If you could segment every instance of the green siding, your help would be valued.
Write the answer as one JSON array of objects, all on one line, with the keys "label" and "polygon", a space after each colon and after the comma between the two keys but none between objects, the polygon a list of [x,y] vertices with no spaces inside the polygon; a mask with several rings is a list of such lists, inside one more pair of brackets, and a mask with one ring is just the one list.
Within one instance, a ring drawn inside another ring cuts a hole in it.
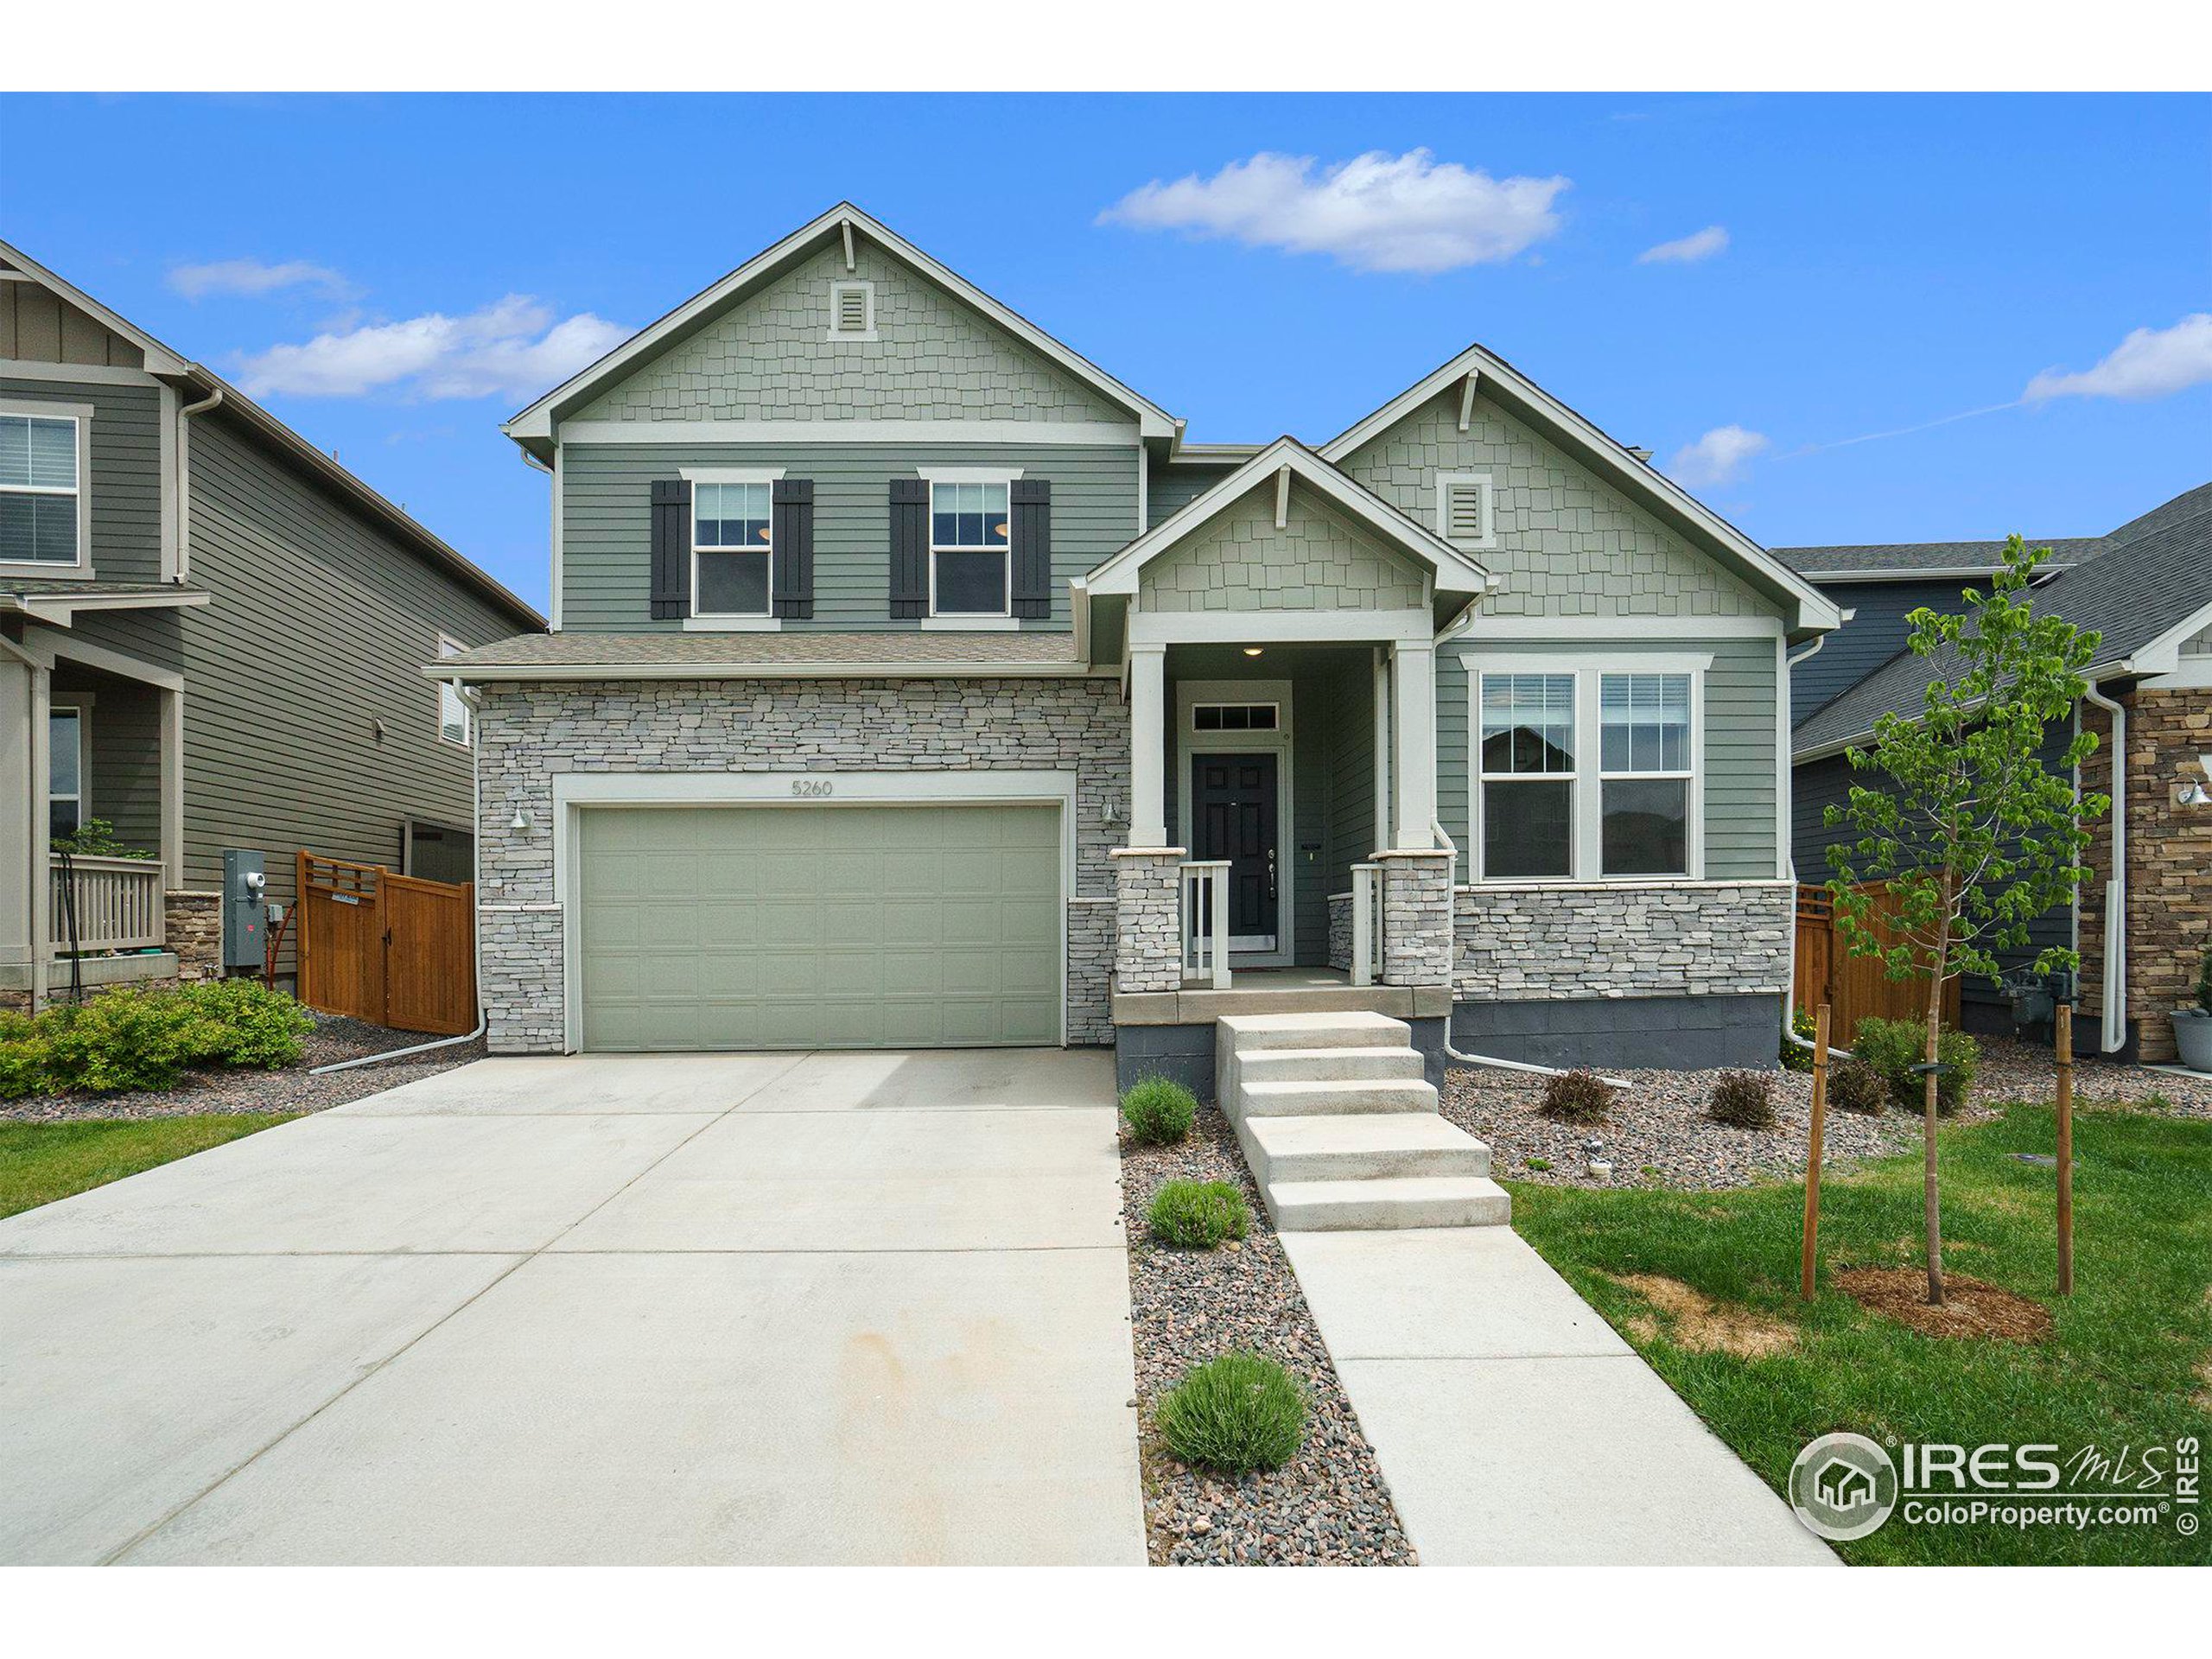
[{"label": "green siding", "polygon": [[1719,639],[1701,640],[1555,640],[1471,645],[1440,652],[1438,663],[1438,791],[1440,818],[1461,849],[1463,879],[1472,855],[1469,785],[1470,665],[1508,665],[1515,656],[1573,657],[1605,665],[1631,667],[1637,656],[1712,653],[1704,688],[1704,836],[1706,877],[1714,880],[1772,879],[1777,868],[1776,642],[1770,639]]},{"label": "green siding", "polygon": [[1412,561],[1300,485],[1293,485],[1281,530],[1275,524],[1275,486],[1271,480],[1146,563],[1139,575],[1139,608],[1149,612],[1242,611],[1300,609],[1402,609],[1420,607],[1424,601],[1423,574]]},{"label": "green siding", "polygon": [[1084,573],[1131,540],[1135,531],[1138,451],[1133,447],[880,444],[571,444],[562,448],[563,631],[678,629],[681,622],[649,620],[650,531],[647,505],[652,480],[676,478],[683,467],[768,466],[815,481],[815,615],[810,623],[786,622],[786,628],[912,629],[915,623],[890,620],[888,481],[930,466],[1001,467],[1052,483],[1053,615],[1042,627],[1069,626],[1067,579]]},{"label": "green siding", "polygon": [[156,689],[112,676],[94,673],[64,660],[54,674],[53,701],[57,705],[76,702],[85,709],[88,741],[87,779],[90,787],[84,817],[110,822],[119,842],[138,850],[159,853],[161,840],[160,698]]},{"label": "green siding", "polygon": [[[54,404],[92,407],[89,480],[92,577],[104,581],[158,582],[162,575],[160,497],[161,416],[156,386],[10,379],[0,360],[0,399],[20,404]],[[23,284],[3,283],[0,288],[15,289]]]}]

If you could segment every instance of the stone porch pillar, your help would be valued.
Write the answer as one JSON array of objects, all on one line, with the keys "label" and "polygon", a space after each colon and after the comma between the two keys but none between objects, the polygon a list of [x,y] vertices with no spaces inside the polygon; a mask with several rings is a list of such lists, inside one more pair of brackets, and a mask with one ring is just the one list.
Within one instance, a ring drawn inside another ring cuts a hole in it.
[{"label": "stone porch pillar", "polygon": [[1401,641],[1394,647],[1392,683],[1393,784],[1395,808],[1395,834],[1391,846],[1404,850],[1426,850],[1435,847],[1433,827],[1437,813],[1434,655],[1432,643]]},{"label": "stone porch pillar", "polygon": [[1449,986],[1452,976],[1454,896],[1450,880],[1451,855],[1440,849],[1391,849],[1377,855],[1382,887],[1383,938],[1383,983],[1393,986],[1423,987]]},{"label": "stone porch pillar", "polygon": [[1123,994],[1178,990],[1181,982],[1180,866],[1185,855],[1183,849],[1155,847],[1117,849],[1109,853],[1116,871],[1116,892],[1114,989]]}]

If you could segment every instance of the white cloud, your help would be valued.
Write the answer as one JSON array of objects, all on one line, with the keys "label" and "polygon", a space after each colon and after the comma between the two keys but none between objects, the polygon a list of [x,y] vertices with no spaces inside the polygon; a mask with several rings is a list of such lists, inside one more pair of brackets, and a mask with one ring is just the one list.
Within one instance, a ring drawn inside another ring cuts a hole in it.
[{"label": "white cloud", "polygon": [[1572,183],[1566,177],[1497,179],[1454,163],[1440,163],[1424,148],[1395,157],[1378,150],[1322,168],[1314,158],[1265,152],[1225,165],[1209,180],[1192,175],[1168,183],[1155,179],[1099,214],[1099,220],[1147,229],[1173,229],[1296,252],[1324,252],[1357,270],[1432,273],[1511,258],[1560,228],[1554,200]]},{"label": "white cloud", "polygon": [[1770,447],[1769,438],[1735,423],[1710,429],[1697,439],[1675,452],[1665,468],[1678,482],[1694,487],[1715,486],[1733,481],[1747,462]]},{"label": "white cloud", "polygon": [[273,393],[314,397],[351,397],[388,389],[425,399],[535,396],[558,384],[627,338],[631,331],[586,312],[556,321],[551,309],[529,296],[511,295],[475,312],[457,317],[435,313],[402,321],[325,332],[302,344],[280,346],[243,358],[240,367],[245,391],[257,397]]},{"label": "white cloud", "polygon": [[2138,328],[2128,334],[2114,350],[2090,369],[2075,373],[2050,368],[2035,376],[2024,391],[2023,400],[2034,404],[2064,396],[2101,397],[2128,400],[2145,400],[2167,396],[2212,380],[2212,314],[2197,312],[2167,329]]},{"label": "white cloud", "polygon": [[295,287],[314,287],[330,296],[342,296],[354,291],[346,279],[334,269],[302,260],[270,264],[250,257],[174,266],[167,276],[169,287],[193,302],[211,296],[256,297]]},{"label": "white cloud", "polygon": [[1657,245],[1645,250],[1637,256],[1637,263],[1697,263],[1717,256],[1726,251],[1730,244],[1729,233],[1723,226],[1713,225],[1687,236]]}]

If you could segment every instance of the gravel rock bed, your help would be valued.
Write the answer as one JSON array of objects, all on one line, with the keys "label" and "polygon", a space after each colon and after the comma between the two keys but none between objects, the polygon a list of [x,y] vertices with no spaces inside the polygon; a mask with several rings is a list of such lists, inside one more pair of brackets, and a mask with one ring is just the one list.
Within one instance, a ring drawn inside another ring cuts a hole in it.
[{"label": "gravel rock bed", "polygon": [[[1185,1142],[1165,1148],[1137,1146],[1124,1135],[1122,1152],[1149,1555],[1157,1565],[1410,1565],[1415,1560],[1370,1446],[1365,1440],[1224,1116],[1209,1106]],[[1151,1427],[1155,1402],[1191,1367],[1234,1347],[1264,1353],[1285,1365],[1307,1389],[1310,1410],[1306,1442],[1297,1459],[1280,1470],[1232,1481],[1176,1462]],[[1254,1214],[1249,1238],[1210,1252],[1175,1250],[1152,1243],[1144,1211],[1159,1185],[1172,1179],[1230,1181],[1242,1189]]]},{"label": "gravel rock bed", "polygon": [[[2076,1103],[2119,1103],[2142,1107],[2161,1099],[2175,1116],[2212,1119],[2212,1076],[2118,1065],[2079,1057],[2074,1071]],[[2048,1047],[2009,1039],[1982,1038],[1980,1069],[1970,1096],[1974,1103],[1988,1104],[2024,1101],[2050,1102],[2056,1092],[2056,1058]]]},{"label": "gravel rock bed", "polygon": [[176,1089],[122,1094],[33,1096],[0,1103],[0,1120],[37,1122],[315,1111],[352,1101],[485,1057],[482,1039],[407,1059],[316,1077],[308,1074],[315,1066],[435,1040],[423,1033],[394,1030],[339,1016],[316,1014],[316,1028],[303,1039],[303,1058],[296,1066],[273,1071],[243,1069],[192,1072]]}]

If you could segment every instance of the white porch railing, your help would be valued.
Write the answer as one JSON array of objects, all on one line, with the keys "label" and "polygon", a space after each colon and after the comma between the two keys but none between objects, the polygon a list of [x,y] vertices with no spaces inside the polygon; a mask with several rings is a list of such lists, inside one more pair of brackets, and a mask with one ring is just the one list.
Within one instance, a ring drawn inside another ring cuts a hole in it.
[{"label": "white porch railing", "polygon": [[[159,861],[80,855],[71,860],[74,875],[73,895],[59,855],[50,864],[49,939],[54,950],[86,952],[160,947],[164,942],[164,867]],[[71,937],[71,900],[73,896],[74,939]]]},{"label": "white porch railing", "polygon": [[1351,866],[1351,954],[1350,965],[1351,984],[1363,987],[1371,985],[1381,976],[1382,955],[1382,928],[1381,866],[1371,862]]},{"label": "white porch railing", "polygon": [[1182,977],[1186,982],[1209,982],[1215,990],[1230,988],[1227,879],[1230,866],[1228,861],[1185,862],[1180,865],[1180,926],[1183,945]]}]

